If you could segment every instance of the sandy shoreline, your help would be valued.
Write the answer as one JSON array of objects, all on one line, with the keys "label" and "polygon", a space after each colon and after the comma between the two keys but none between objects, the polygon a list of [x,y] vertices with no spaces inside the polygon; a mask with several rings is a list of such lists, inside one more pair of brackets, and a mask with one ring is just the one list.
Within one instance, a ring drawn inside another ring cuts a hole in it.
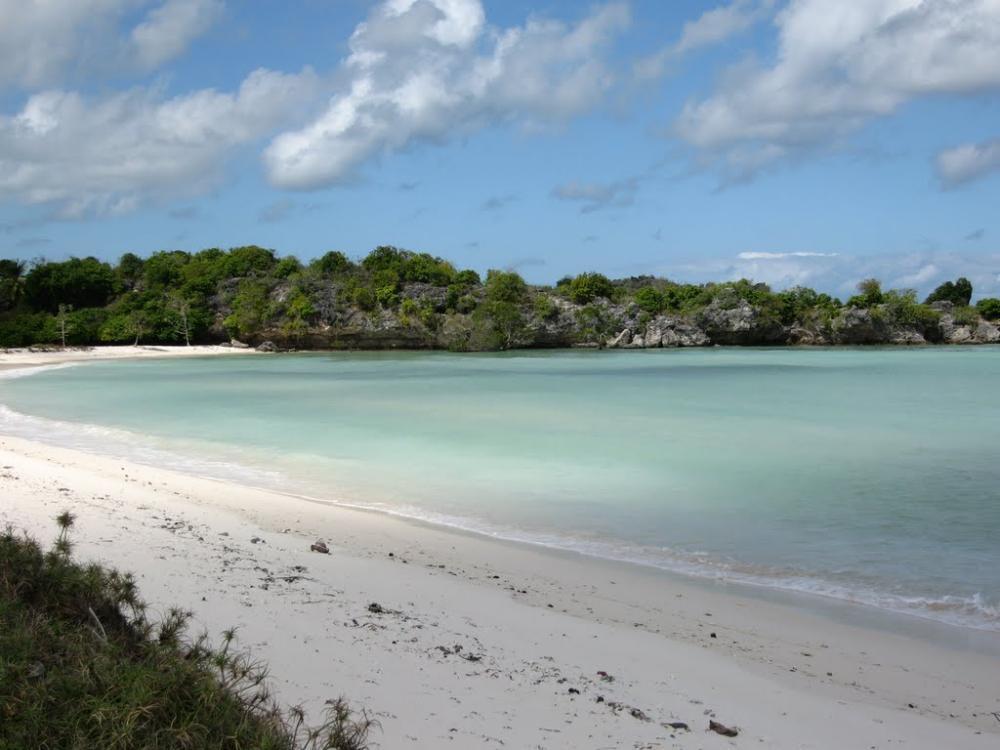
[{"label": "sandy shoreline", "polygon": [[[154,606],[184,605],[210,633],[239,625],[243,644],[269,662],[280,698],[318,710],[325,699],[342,695],[372,711],[383,727],[375,738],[378,747],[461,747],[626,748],[755,746],[773,748],[996,747],[1000,730],[1000,660],[976,648],[958,648],[882,628],[860,628],[781,601],[735,595],[727,588],[696,584],[641,568],[484,539],[372,513],[347,509],[7,437],[0,438],[0,521],[51,539],[54,514],[66,507],[78,513],[78,554],[137,572],[144,595]],[[0,355],[0,365],[25,366],[65,361],[54,355]],[[734,740],[705,732],[711,717],[742,730]],[[331,555],[310,553],[309,544],[320,537],[331,545]],[[664,727],[668,722],[686,722],[691,732]],[[210,347],[197,354],[240,352]],[[80,359],[108,358],[96,349]],[[374,601],[386,611],[369,612]]]}]

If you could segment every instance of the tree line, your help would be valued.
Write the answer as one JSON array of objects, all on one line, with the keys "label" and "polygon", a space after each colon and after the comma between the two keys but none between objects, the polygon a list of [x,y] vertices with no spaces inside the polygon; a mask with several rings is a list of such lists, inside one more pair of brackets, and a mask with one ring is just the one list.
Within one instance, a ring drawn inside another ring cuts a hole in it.
[{"label": "tree line", "polygon": [[726,283],[686,284],[649,276],[613,280],[593,271],[561,279],[552,287],[528,285],[516,272],[492,270],[485,277],[429,254],[380,245],[359,261],[333,250],[305,264],[293,256],[279,257],[273,250],[251,245],[228,249],[210,248],[198,252],[164,251],[143,258],[128,252],[113,264],[91,257],[27,263],[11,259],[0,259],[0,346],[123,344],[191,344],[254,337],[265,331],[275,331],[291,341],[318,327],[342,325],[360,315],[392,315],[400,323],[433,333],[452,318],[467,321],[468,348],[503,349],[526,344],[522,333],[531,320],[541,325],[565,312],[567,304],[583,337],[599,338],[609,326],[609,308],[615,306],[634,311],[643,321],[662,314],[693,315],[710,305],[746,303],[783,325],[823,324],[845,307],[876,309],[902,324],[928,322],[937,314],[931,303],[950,302],[957,317],[1000,319],[1000,300],[988,297],[971,306],[972,285],[965,277],[942,284],[921,302],[912,290],[884,290],[876,279],[865,280],[846,302],[802,286],[780,291],[745,279]]}]

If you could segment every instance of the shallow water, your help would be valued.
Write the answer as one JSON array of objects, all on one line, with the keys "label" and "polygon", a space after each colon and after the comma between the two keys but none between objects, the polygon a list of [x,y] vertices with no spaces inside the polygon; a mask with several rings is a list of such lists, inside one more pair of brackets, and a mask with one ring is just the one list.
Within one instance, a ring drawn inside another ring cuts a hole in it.
[{"label": "shallow water", "polygon": [[468,355],[399,353],[337,354],[109,362],[62,368],[0,381],[0,431],[393,512],[492,534],[736,581],[823,594],[963,625],[1000,631],[1000,347],[903,349],[730,349]]}]

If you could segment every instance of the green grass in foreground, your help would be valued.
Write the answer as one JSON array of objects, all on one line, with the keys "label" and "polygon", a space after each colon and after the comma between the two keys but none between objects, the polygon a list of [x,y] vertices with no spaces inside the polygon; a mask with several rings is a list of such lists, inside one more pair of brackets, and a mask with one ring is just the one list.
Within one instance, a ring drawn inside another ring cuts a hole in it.
[{"label": "green grass in foreground", "polygon": [[231,750],[364,750],[371,720],[354,717],[341,699],[331,704],[324,725],[309,729],[301,709],[280,710],[265,688],[266,667],[233,649],[233,631],[224,634],[220,649],[211,648],[204,636],[193,640],[185,636],[189,613],[172,609],[159,623],[148,620],[132,575],[72,561],[68,533],[75,519],[67,512],[58,517],[60,533],[52,548],[45,552],[36,541],[8,529],[0,534],[0,750],[106,750],[187,748]]}]

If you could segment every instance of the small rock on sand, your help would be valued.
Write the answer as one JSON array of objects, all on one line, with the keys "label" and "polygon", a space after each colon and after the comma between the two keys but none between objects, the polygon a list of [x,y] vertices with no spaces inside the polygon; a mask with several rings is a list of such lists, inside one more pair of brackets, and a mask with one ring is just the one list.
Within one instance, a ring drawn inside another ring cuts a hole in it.
[{"label": "small rock on sand", "polygon": [[325,554],[329,554],[329,549],[327,545],[322,541],[317,541],[311,545],[310,550],[314,552]]},{"label": "small rock on sand", "polygon": [[709,725],[709,730],[721,735],[729,737],[734,737],[738,735],[739,731],[738,729],[729,727],[713,720],[710,720]]}]

